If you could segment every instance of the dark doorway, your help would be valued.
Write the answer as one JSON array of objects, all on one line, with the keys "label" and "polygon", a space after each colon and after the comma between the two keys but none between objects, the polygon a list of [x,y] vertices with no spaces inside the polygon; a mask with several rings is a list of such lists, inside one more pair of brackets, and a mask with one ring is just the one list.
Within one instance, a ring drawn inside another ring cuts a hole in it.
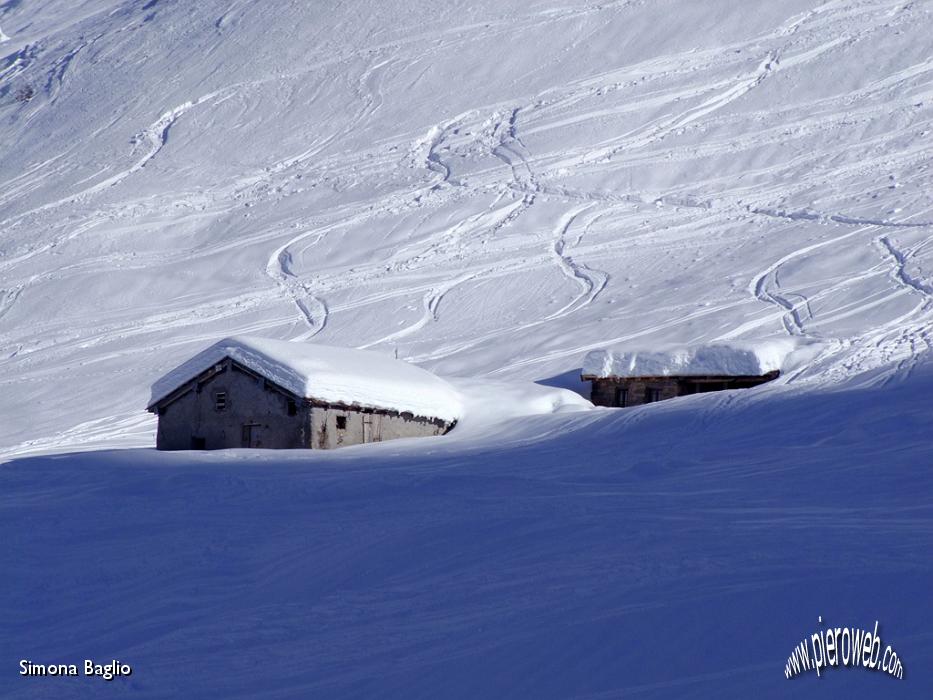
[{"label": "dark doorway", "polygon": [[261,430],[261,425],[257,423],[248,423],[242,425],[241,446],[245,448],[256,448],[261,447],[261,442],[260,438]]}]

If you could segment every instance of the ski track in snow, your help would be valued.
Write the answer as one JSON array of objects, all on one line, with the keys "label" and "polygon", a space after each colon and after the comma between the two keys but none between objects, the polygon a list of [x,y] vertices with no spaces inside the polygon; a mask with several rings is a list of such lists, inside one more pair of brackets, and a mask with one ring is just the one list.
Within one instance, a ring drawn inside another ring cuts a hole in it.
[{"label": "ski track in snow", "polygon": [[[893,266],[892,276],[906,288],[921,295],[924,300],[917,309],[916,320],[900,329],[894,343],[900,346],[907,344],[909,348],[908,355],[900,360],[887,377],[886,384],[898,376],[909,377],[922,358],[933,348],[929,333],[933,319],[933,285],[926,281],[913,276],[906,270],[912,253],[906,253],[897,248],[887,235],[876,238],[876,243],[891,257]],[[879,347],[883,341],[878,341]]]},{"label": "ski track in snow", "polygon": [[[603,343],[666,338],[681,331],[691,338],[728,339],[782,333],[834,340],[834,329],[868,313],[889,314],[862,335],[832,347],[851,370],[905,353],[924,355],[926,306],[909,313],[900,306],[911,295],[929,295],[930,285],[910,264],[920,242],[902,250],[886,232],[921,236],[933,226],[918,195],[891,202],[891,212],[846,201],[845,192],[865,194],[889,171],[906,181],[929,161],[931,146],[918,135],[932,126],[921,105],[933,99],[933,60],[917,56],[870,80],[769,103],[793,79],[917,19],[901,3],[833,1],[719,45],[676,49],[565,77],[557,70],[532,90],[520,84],[485,98],[435,105],[407,132],[372,128],[397,103],[400,87],[414,91],[432,78],[424,66],[491,40],[518,40],[555,27],[626,16],[640,6],[629,2],[525,12],[481,22],[454,23],[310,57],[273,74],[236,76],[194,91],[137,133],[131,161],[116,172],[103,170],[55,196],[38,195],[77,161],[80,143],[6,175],[0,193],[0,268],[4,275],[0,320],[7,321],[44,284],[112,268],[142,270],[160,258],[180,264],[235,255],[245,245],[263,249],[254,263],[270,287],[230,294],[229,304],[211,299],[208,317],[254,328],[256,308],[274,308],[283,298],[294,310],[293,322],[270,319],[267,327],[295,339],[374,347],[405,341],[406,357],[442,364],[498,344],[516,346],[476,372],[530,374],[560,365]],[[326,130],[310,124],[261,165],[229,172],[197,192],[167,190],[158,197],[136,197],[131,188],[135,177],[173,144],[169,134],[191,110],[210,105],[211,113],[235,103],[252,119],[273,86],[287,95],[304,86],[311,107],[325,99],[328,70],[343,76],[351,94]],[[625,278],[643,277],[654,245],[662,262],[692,248],[728,247],[741,229],[781,232],[786,241],[770,237],[743,281],[747,298],[724,291],[701,305],[643,302]],[[104,249],[77,260],[56,260],[81,239],[157,221],[173,226],[170,205],[198,198],[204,221],[234,223],[247,208],[257,225],[201,248],[131,256]],[[11,85],[41,68],[52,110],[70,90],[93,51],[106,50],[109,32],[95,29],[57,56],[43,56],[44,39],[16,46],[0,69],[0,85]],[[56,347],[24,347],[25,334],[0,327],[0,338],[24,356],[56,362],[79,347],[114,344],[146,329],[189,329],[205,305],[193,303],[190,312],[165,323],[153,315],[133,329],[114,319],[97,322]],[[506,289],[531,277],[552,297],[574,291],[555,311],[545,303],[516,312],[505,291],[478,328],[451,330],[460,298],[494,279]],[[875,246],[896,269],[890,276],[873,260],[829,278],[815,271],[849,246]],[[234,32],[248,26],[249,5],[235,2],[213,16],[217,33]],[[701,165],[687,180],[657,187],[646,175],[688,163]],[[344,321],[371,312],[378,317],[363,337],[343,333]],[[329,264],[337,239],[352,235],[361,252]],[[703,168],[704,161],[726,163],[743,157],[741,174]],[[335,194],[294,206],[313,187]],[[392,304],[419,308],[418,316],[392,315]],[[875,121],[893,115],[890,130],[868,130]],[[644,304],[644,318],[632,323],[632,304]],[[858,138],[839,137],[848,127],[861,129]],[[579,329],[580,338],[563,337],[569,328]],[[902,195],[891,188],[878,201]],[[378,245],[377,257],[361,254]]]},{"label": "ski track in snow", "polygon": [[[572,210],[563,216],[558,222],[555,234],[555,239],[551,246],[551,251],[560,272],[582,288],[580,295],[558,311],[545,317],[547,321],[555,320],[563,317],[593,302],[608,282],[609,275],[588,268],[575,262],[571,256],[566,254],[567,243],[566,238],[568,231],[578,217],[594,205],[586,204]],[[577,239],[577,244],[582,237],[582,233]]]},{"label": "ski track in snow", "polygon": [[[213,92],[195,100],[186,102],[166,112],[158,119],[132,139],[133,145],[144,142],[149,145],[144,154],[129,167],[95,184],[76,193],[33,209],[1,222],[0,226],[17,224],[30,216],[86,200],[119,184],[132,175],[142,170],[162,150],[168,139],[169,131],[179,118],[191,109],[218,96],[219,92]],[[36,254],[48,251],[50,245],[36,250],[25,257],[31,257]],[[10,261],[0,261],[0,270],[8,265]],[[21,258],[14,261],[19,262]]]},{"label": "ski track in snow", "polygon": [[[1,467],[7,536],[1,556],[18,582],[5,596],[11,638],[60,659],[81,633],[82,654],[127,658],[142,672],[97,689],[192,697],[783,697],[787,685],[760,629],[789,649],[830,608],[875,611],[908,668],[907,693],[926,684],[931,524],[925,473],[933,315],[933,45],[930,1],[828,0],[740,9],[715,0],[452,4],[184,2],[0,2],[7,39],[0,46],[0,461],[37,457]],[[565,411],[542,386],[490,382],[451,435],[326,452],[232,450],[166,454],[152,449],[155,418],[143,410],[151,381],[218,338],[237,333],[394,352],[446,375],[575,383],[584,353],[611,343],[638,346],[794,336],[811,359],[757,390],[719,392],[619,410]],[[702,659],[689,656],[711,628],[739,635]],[[842,672],[826,680],[850,697],[878,678]],[[9,689],[12,697],[33,697],[33,682]],[[17,102],[16,89],[34,85],[36,97]],[[208,670],[190,674],[191,657]]]},{"label": "ski track in snow", "polygon": [[906,254],[897,248],[888,236],[880,236],[877,240],[883,247],[893,260],[895,267],[895,276],[901,283],[927,297],[933,299],[933,286],[929,283],[923,280],[913,277],[907,270],[907,266],[910,254]]},{"label": "ski track in snow", "polygon": [[292,237],[273,251],[266,262],[265,272],[279,287],[286,298],[290,299],[301,315],[303,321],[307,326],[307,330],[294,336],[294,340],[305,341],[320,333],[326,325],[329,314],[327,302],[316,294],[312,286],[298,277],[292,269],[293,263],[291,248],[309,239],[313,239],[306,247],[314,245],[323,239],[335,226],[306,231]]},{"label": "ski track in snow", "polygon": [[213,92],[195,100],[186,102],[177,106],[166,112],[158,119],[134,138],[133,143],[148,142],[149,148],[136,162],[127,169],[112,176],[73,196],[68,202],[93,195],[116,185],[145,167],[148,163],[154,159],[167,143],[170,129],[174,126],[180,117],[193,108],[216,97],[219,93]]}]

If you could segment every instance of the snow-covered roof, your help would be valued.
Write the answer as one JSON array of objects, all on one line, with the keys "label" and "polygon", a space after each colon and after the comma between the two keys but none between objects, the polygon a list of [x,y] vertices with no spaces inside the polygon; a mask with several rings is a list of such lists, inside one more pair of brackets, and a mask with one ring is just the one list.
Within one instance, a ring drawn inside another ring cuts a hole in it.
[{"label": "snow-covered roof", "polygon": [[378,353],[338,347],[244,336],[227,337],[197,354],[156,381],[152,386],[150,407],[213,365],[228,357],[298,396],[325,402],[410,413],[420,416],[452,421],[459,419],[460,409],[459,395],[453,387],[432,373],[405,362]]},{"label": "snow-covered roof", "polygon": [[738,341],[691,346],[683,346],[643,349],[624,347],[595,350],[588,353],[584,359],[582,374],[586,377],[609,378],[712,375],[710,376],[761,376],[783,368],[789,355],[798,346],[794,340],[788,338],[759,341]]}]

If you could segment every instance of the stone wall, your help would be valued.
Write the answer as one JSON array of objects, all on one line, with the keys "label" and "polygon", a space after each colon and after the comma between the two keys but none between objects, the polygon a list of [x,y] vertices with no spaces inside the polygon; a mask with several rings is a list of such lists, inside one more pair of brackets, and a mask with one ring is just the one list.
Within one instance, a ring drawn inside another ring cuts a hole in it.
[{"label": "stone wall", "polygon": [[[362,412],[357,410],[315,406],[312,411],[313,448],[327,449],[363,443],[384,441],[401,438],[434,436],[443,434],[448,430],[448,426],[441,422],[415,417],[408,414],[390,414],[371,412]],[[338,427],[338,421],[341,417],[344,428]]]},{"label": "stone wall", "polygon": [[659,391],[659,400],[666,400],[680,395],[679,381],[674,378],[639,378],[637,379],[597,379],[592,381],[592,388],[591,401],[596,405],[612,407],[619,406],[617,395],[619,389],[625,390],[625,406],[641,405],[648,402],[648,389]]},{"label": "stone wall", "polygon": [[[601,378],[586,377],[592,382],[591,401],[596,405],[611,407],[633,406],[690,394],[741,388],[751,388],[777,378],[780,373],[776,371],[763,376],[698,376],[676,377]],[[624,403],[620,402],[620,397],[624,392]]]},{"label": "stone wall", "polygon": [[[289,415],[289,396],[270,385],[262,378],[243,371],[229,360],[224,360],[224,369],[202,382],[191,381],[189,392],[160,409],[156,448],[163,450],[214,449],[248,447],[297,448],[310,446],[311,408],[304,402],[294,401],[295,415]],[[221,411],[215,406],[218,392],[225,393],[225,407]],[[244,427],[249,426],[247,436]]]}]

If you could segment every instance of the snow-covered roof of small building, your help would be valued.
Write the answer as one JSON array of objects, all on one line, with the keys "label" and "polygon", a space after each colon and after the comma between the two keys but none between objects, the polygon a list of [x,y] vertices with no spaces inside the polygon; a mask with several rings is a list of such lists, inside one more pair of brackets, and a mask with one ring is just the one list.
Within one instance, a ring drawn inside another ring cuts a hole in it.
[{"label": "snow-covered roof of small building", "polygon": [[424,369],[378,353],[339,347],[245,336],[234,336],[222,340],[195,355],[155,382],[151,391],[150,407],[213,365],[228,357],[298,396],[325,402],[402,412],[410,412],[418,416],[454,421],[460,417],[459,394],[450,384]]},{"label": "snow-covered roof of small building", "polygon": [[783,369],[789,355],[798,345],[792,338],[760,341],[736,341],[703,345],[640,349],[625,347],[602,349],[589,352],[584,359],[582,373],[584,377],[607,378],[682,376],[759,376]]}]

